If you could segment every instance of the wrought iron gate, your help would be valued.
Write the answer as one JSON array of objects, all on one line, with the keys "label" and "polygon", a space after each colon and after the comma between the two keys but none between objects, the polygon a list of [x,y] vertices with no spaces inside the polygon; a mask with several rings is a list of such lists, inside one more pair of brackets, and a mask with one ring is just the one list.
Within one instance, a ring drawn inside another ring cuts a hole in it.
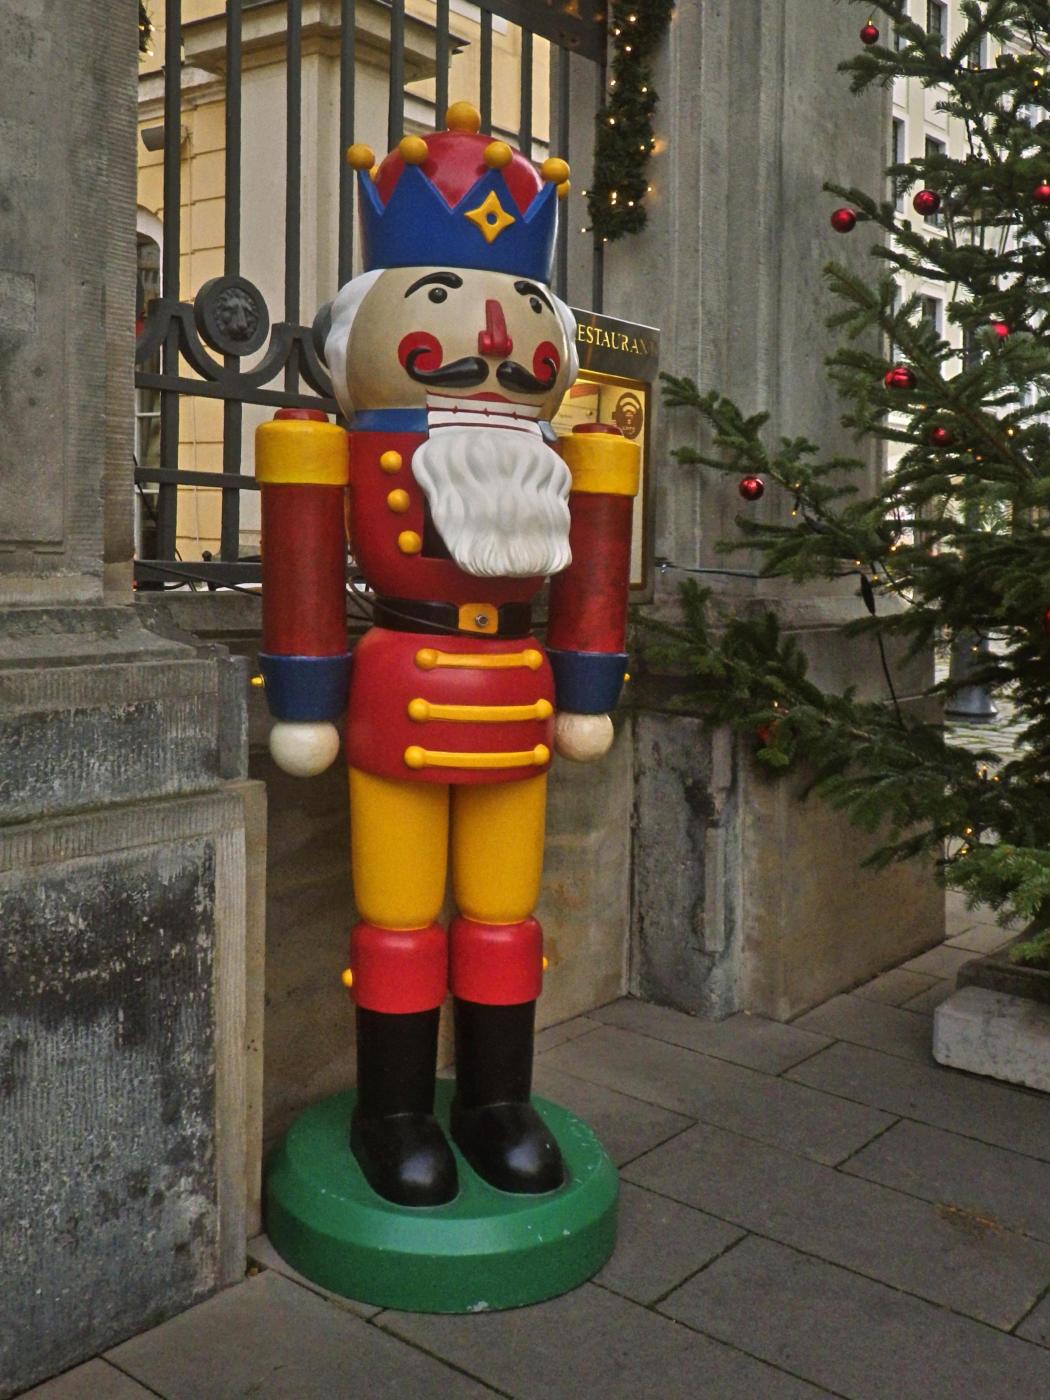
[{"label": "wrought iron gate", "polygon": [[[182,0],[164,0],[163,232],[159,295],[147,306],[136,350],[136,387],[156,397],[157,409],[138,416],[157,420],[158,464],[136,463],[134,482],[151,515],[150,548],[139,548],[134,573],[138,588],[255,586],[260,578],[259,558],[241,558],[240,492],[257,489],[253,476],[242,470],[242,405],[311,406],[338,413],[311,326],[302,323],[301,173],[303,0],[286,0],[286,183],[284,201],[284,318],[273,323],[262,292],[241,272],[242,98],[242,32],[244,15],[268,0],[227,0],[225,11],[225,205],[223,274],[203,283],[192,303],[180,301],[181,212]],[[493,16],[521,28],[519,145],[531,152],[533,136],[533,40],[536,35],[551,41],[557,121],[551,146],[562,157],[570,158],[570,62],[574,55],[594,63],[598,101],[605,84],[605,0],[480,0],[481,124],[492,126]],[[179,486],[221,488],[221,535],[218,559],[180,561],[176,547]],[[179,468],[179,406],[184,396],[218,399],[224,404],[221,472]],[[383,0],[389,4],[390,45],[387,138],[391,150],[404,132],[406,0]],[[339,99],[340,146],[343,150],[355,140],[355,0],[340,0]],[[341,165],[338,195],[338,283],[352,276],[355,205],[354,171]],[[450,0],[435,0],[436,113],[448,107],[448,73],[454,40],[449,23]],[[556,288],[568,299],[567,227],[561,227],[556,255]],[[594,249],[595,285],[589,298],[600,311],[601,244]],[[261,361],[249,369],[241,361],[265,347]]]}]

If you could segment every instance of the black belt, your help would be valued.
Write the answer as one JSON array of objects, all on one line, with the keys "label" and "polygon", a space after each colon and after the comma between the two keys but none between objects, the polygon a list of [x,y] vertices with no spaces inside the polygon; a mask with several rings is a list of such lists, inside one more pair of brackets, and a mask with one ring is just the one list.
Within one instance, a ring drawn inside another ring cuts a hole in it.
[{"label": "black belt", "polygon": [[496,608],[497,625],[495,630],[479,621],[494,610],[486,605],[483,613],[481,604],[468,614],[476,626],[460,627],[460,606],[452,603],[377,596],[374,600],[374,624],[388,629],[409,632],[425,631],[448,635],[523,638],[531,634],[531,604],[516,602],[506,603]]}]

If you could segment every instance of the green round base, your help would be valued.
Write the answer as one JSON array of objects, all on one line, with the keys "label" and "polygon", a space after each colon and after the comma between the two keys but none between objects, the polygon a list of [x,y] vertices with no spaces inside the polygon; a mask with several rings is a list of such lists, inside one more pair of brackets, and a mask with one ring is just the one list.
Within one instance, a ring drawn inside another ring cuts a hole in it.
[{"label": "green round base", "polygon": [[[457,1198],[441,1207],[407,1208],[385,1201],[368,1186],[349,1148],[349,1125],[356,1095],[351,1090],[314,1105],[299,1117],[268,1164],[266,1183],[267,1228],[272,1243],[285,1260],[311,1281],[348,1298],[382,1307],[421,1312],[458,1313],[513,1308],[556,1296],[585,1282],[607,1262],[615,1242],[618,1189],[617,1171],[591,1130],[567,1111],[542,1099],[532,1100],[560,1144],[569,1178],[560,1190],[539,1196],[514,1195],[494,1189],[480,1179],[456,1150],[460,1187]],[[447,1132],[451,1082],[438,1083],[436,1113]]]}]

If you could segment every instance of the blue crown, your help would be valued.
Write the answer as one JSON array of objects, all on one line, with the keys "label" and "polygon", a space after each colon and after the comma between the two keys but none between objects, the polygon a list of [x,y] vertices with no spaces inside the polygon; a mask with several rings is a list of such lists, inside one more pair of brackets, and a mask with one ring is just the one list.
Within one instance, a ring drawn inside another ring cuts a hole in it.
[{"label": "blue crown", "polygon": [[488,169],[453,206],[419,164],[405,164],[385,206],[372,175],[359,170],[360,216],[364,269],[437,265],[495,271],[518,275],[545,283],[550,281],[557,226],[557,189],[555,183],[544,183],[524,210],[520,209],[501,169]]}]

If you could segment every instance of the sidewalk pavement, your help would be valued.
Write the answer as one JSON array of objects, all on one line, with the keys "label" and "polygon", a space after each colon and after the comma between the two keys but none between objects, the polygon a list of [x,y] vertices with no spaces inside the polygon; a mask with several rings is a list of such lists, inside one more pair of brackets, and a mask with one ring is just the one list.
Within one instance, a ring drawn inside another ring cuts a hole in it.
[{"label": "sidewalk pavement", "polygon": [[263,1237],[253,1243],[246,1281],[29,1394],[36,1400],[373,1400],[449,1400],[498,1394],[529,1400],[810,1400],[829,1395],[862,1400],[1042,1400],[1050,1396],[1050,1104],[1044,1096],[940,1068],[930,1057],[931,1010],[951,990],[959,964],[1004,942],[1007,936],[982,910],[971,915],[949,894],[949,941],[786,1025],[742,1014],[716,1024],[627,999],[551,1029],[539,1036],[536,1090],[579,1113],[595,1128],[622,1170],[621,1226],[616,1254],[594,1281],[555,1301],[511,1312],[449,1317],[382,1311],[334,1298],[290,1272]]}]

